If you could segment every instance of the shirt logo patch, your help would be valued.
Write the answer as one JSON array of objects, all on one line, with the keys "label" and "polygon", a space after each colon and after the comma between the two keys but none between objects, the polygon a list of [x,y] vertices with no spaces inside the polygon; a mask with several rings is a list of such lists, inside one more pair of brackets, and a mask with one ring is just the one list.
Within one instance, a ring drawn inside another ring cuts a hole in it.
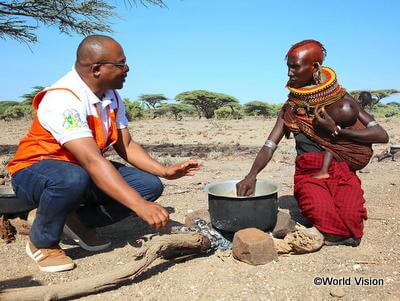
[{"label": "shirt logo patch", "polygon": [[79,114],[76,110],[72,109],[68,109],[70,110],[67,110],[63,113],[64,119],[63,125],[64,129],[69,130],[81,128],[85,126],[85,122],[82,121]]}]

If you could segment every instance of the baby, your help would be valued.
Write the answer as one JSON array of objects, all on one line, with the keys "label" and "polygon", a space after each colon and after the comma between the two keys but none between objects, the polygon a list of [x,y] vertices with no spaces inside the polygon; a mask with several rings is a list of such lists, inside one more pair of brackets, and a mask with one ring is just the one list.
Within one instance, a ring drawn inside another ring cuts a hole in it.
[{"label": "baby", "polygon": [[[354,104],[350,103],[343,103],[332,107],[328,106],[329,107],[319,109],[318,106],[315,109],[316,119],[321,118],[326,118],[326,112],[335,122],[338,128],[331,134],[334,139],[338,134],[341,129],[353,126],[356,122],[358,117],[359,111],[358,105],[354,101]],[[330,177],[328,171],[332,161],[333,155],[329,150],[325,150],[324,155],[322,166],[320,171],[312,177],[322,179]]]}]

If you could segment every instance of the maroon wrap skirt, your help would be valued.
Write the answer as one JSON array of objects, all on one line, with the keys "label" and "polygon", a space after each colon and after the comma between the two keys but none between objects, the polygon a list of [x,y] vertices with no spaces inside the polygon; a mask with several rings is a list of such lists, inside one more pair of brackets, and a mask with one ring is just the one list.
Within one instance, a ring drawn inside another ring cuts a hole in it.
[{"label": "maroon wrap skirt", "polygon": [[312,152],[310,153],[304,153],[296,157],[296,166],[294,180],[294,195],[297,201],[302,214],[311,221],[318,230],[325,233],[346,237],[361,238],[363,235],[363,222],[367,217],[367,212],[364,206],[365,201],[363,197],[363,191],[361,187],[361,182],[357,175],[351,171],[346,163],[332,160],[329,170],[329,179],[317,179],[312,177],[321,170],[324,152]]}]

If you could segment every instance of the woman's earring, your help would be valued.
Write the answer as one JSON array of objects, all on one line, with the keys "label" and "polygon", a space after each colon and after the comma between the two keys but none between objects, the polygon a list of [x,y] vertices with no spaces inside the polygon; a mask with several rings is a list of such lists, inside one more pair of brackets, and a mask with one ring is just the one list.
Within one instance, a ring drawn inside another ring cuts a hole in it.
[{"label": "woman's earring", "polygon": [[321,66],[318,62],[317,65],[318,63],[318,69],[317,71],[313,73],[313,79],[315,84],[321,84],[322,81],[321,76],[322,72],[321,70]]}]

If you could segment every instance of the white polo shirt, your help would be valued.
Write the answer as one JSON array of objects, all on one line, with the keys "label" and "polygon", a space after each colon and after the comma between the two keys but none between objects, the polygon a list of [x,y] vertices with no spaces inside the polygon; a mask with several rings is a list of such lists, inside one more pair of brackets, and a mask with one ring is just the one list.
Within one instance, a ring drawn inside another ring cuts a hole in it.
[{"label": "white polo shirt", "polygon": [[51,133],[58,143],[62,145],[69,141],[80,138],[87,137],[93,137],[92,132],[87,123],[87,116],[92,115],[97,117],[99,112],[103,124],[103,128],[106,138],[108,135],[108,131],[110,124],[110,119],[108,111],[117,109],[116,122],[117,129],[127,128],[128,122],[125,112],[125,108],[122,100],[118,93],[111,90],[107,90],[103,98],[99,99],[90,89],[81,78],[74,68],[49,88],[66,88],[72,90],[79,98],[78,100],[71,92],[64,90],[53,90],[47,92],[40,103],[37,111],[38,119],[42,126]]}]

